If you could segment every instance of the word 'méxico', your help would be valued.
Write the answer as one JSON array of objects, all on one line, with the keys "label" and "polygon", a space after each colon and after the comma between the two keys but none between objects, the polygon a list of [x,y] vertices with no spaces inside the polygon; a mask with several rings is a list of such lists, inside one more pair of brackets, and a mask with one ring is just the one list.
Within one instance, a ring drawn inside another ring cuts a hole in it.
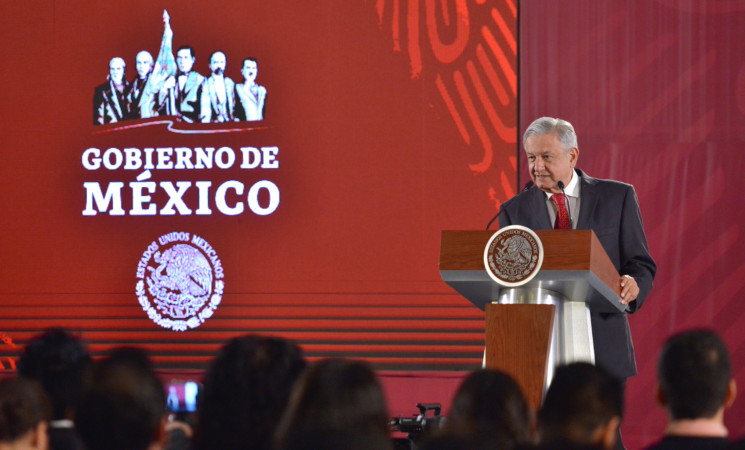
[{"label": "word 'm\u00e9xico'", "polygon": [[[234,168],[249,169],[279,169],[278,147],[241,147],[238,153],[229,147],[194,147],[155,147],[151,148],[109,148],[105,150],[90,147],[82,153],[82,166],[89,171],[111,171],[122,170],[142,171],[133,182],[114,181],[104,183],[93,181],[83,183],[86,194],[86,205],[82,214],[89,217],[105,212],[112,216],[183,215],[211,215],[214,209],[225,215],[239,215],[246,210],[244,203],[252,213],[259,215],[270,215],[277,209],[280,201],[279,188],[272,181],[263,179],[248,186],[239,180],[229,180],[213,187],[213,181],[153,181],[151,170],[156,170],[160,176],[168,171],[221,170]],[[131,199],[131,209],[124,210],[122,200],[123,195]],[[168,201],[157,204],[152,196],[166,194]],[[194,199],[189,205],[185,197]]]}]

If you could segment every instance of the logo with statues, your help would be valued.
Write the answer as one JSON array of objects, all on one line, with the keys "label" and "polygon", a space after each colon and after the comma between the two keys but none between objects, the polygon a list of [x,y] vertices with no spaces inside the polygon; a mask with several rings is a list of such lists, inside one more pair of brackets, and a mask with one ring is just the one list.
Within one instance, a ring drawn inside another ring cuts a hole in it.
[{"label": "logo with statues", "polygon": [[213,315],[221,301],[224,290],[224,275],[222,265],[217,253],[207,241],[200,236],[186,232],[172,232],[163,235],[149,244],[138,263],[137,272],[136,294],[140,304],[150,319],[163,328],[179,331],[197,328]]},{"label": "logo with statues", "polygon": [[534,231],[526,227],[518,225],[511,225],[498,230],[489,240],[484,251],[484,263],[487,274],[499,284],[508,287],[517,287],[529,282],[540,270],[543,260],[544,253],[542,243]]}]

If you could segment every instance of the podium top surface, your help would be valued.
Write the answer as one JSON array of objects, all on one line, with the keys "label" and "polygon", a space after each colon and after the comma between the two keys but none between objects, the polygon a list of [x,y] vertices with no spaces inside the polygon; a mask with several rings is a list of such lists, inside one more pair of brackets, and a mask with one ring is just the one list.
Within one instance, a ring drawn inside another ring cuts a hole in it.
[{"label": "podium top surface", "polygon": [[[620,304],[620,294],[619,275],[610,259],[592,230],[535,230],[544,248],[544,257],[541,269],[537,276],[521,288],[539,288],[557,292],[569,300],[587,302],[592,310],[602,312],[623,312],[626,306]],[[447,230],[442,232],[439,270],[444,281],[481,309],[496,299],[504,288],[491,279],[484,268],[484,252],[487,242],[496,231],[455,231]]]}]

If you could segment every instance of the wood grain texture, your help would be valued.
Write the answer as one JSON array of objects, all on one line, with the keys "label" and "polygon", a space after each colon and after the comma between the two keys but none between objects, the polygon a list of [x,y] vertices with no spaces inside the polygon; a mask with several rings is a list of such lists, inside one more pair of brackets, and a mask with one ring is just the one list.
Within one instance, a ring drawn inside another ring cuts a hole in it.
[{"label": "wood grain texture", "polygon": [[554,324],[555,305],[507,305],[491,304],[486,306],[486,367],[503,371],[513,376],[523,390],[530,406],[536,411],[540,406],[545,386],[547,364],[551,335]]}]

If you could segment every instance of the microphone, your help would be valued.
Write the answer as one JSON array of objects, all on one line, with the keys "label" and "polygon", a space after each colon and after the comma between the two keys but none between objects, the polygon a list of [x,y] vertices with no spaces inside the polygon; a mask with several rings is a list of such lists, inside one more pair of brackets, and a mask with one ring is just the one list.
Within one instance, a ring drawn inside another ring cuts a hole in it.
[{"label": "microphone", "polygon": [[500,211],[490,220],[485,229],[487,232],[489,229],[489,228],[494,221],[496,220],[499,215],[499,212],[501,212],[501,205],[500,207]]},{"label": "microphone", "polygon": [[569,208],[569,204],[568,199],[564,190],[565,185],[564,185],[563,181],[559,180],[557,184],[563,195],[565,200],[565,204],[567,208],[567,212],[569,216],[570,222],[570,228],[574,228],[572,226],[572,219],[571,212]]}]

